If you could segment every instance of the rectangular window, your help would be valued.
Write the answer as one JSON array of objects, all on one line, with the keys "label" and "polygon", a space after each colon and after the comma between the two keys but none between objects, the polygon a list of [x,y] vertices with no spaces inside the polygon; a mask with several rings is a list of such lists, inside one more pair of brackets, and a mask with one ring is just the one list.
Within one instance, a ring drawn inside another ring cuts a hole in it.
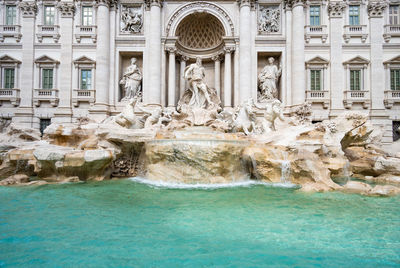
[{"label": "rectangular window", "polygon": [[81,70],[81,80],[80,89],[87,90],[93,89],[92,88],[92,71],[90,70]]},{"label": "rectangular window", "polygon": [[400,69],[392,69],[390,72],[391,90],[400,90]]},{"label": "rectangular window", "polygon": [[54,25],[55,23],[55,7],[53,6],[45,6],[44,9],[44,25]]},{"label": "rectangular window", "polygon": [[53,69],[42,69],[42,89],[53,89]]},{"label": "rectangular window", "polygon": [[82,7],[82,25],[85,26],[89,26],[93,25],[93,8],[89,6],[86,6]]},{"label": "rectangular window", "polygon": [[15,73],[15,69],[13,68],[5,68],[4,71],[4,85],[3,85],[5,89],[13,89],[14,87]]},{"label": "rectangular window", "polygon": [[320,24],[320,6],[310,6],[310,25],[313,26],[319,26]]},{"label": "rectangular window", "polygon": [[399,5],[391,5],[389,8],[389,24],[393,25],[397,25],[400,24],[400,18]]},{"label": "rectangular window", "polygon": [[321,70],[311,70],[311,90],[321,90]]},{"label": "rectangular window", "polygon": [[350,5],[349,8],[349,24],[352,25],[360,25],[360,6],[356,5]]},{"label": "rectangular window", "polygon": [[394,142],[400,139],[400,121],[392,121],[393,140]]},{"label": "rectangular window", "polygon": [[40,119],[40,131],[43,136],[44,129],[45,130],[51,123],[51,119]]},{"label": "rectangular window", "polygon": [[361,70],[350,70],[350,90],[361,90]]},{"label": "rectangular window", "polygon": [[6,25],[16,25],[17,23],[16,18],[17,20],[17,18],[16,14],[17,10],[16,6],[6,6]]}]

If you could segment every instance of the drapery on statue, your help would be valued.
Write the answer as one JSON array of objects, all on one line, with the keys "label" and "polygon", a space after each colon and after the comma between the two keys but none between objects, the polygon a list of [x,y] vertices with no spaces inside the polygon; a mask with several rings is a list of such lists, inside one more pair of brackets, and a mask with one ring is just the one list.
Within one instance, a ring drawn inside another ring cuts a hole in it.
[{"label": "drapery on statue", "polygon": [[206,108],[211,103],[210,94],[208,87],[204,81],[205,71],[202,65],[201,59],[198,56],[196,59],[196,63],[189,65],[185,70],[184,74],[184,78],[188,81],[192,95],[190,100],[188,104],[193,108]]},{"label": "drapery on statue", "polygon": [[279,68],[274,64],[275,60],[273,57],[269,57],[268,60],[268,65],[265,66],[262,70],[258,77],[259,81],[259,86],[260,90],[259,99],[260,102],[270,99],[277,99],[278,97],[277,85],[276,85],[282,71],[280,66]]},{"label": "drapery on statue", "polygon": [[120,84],[124,86],[125,93],[124,97],[122,101],[131,99],[137,96],[139,97],[141,93],[141,86],[142,74],[140,69],[136,64],[137,59],[133,57],[132,59],[131,57],[131,64],[123,75],[122,81],[121,79]]}]

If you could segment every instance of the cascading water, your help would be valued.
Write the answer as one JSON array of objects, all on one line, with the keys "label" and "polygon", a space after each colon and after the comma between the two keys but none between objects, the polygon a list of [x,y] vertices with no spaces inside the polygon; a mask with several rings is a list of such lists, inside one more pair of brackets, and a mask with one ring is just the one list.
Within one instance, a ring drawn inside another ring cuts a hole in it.
[{"label": "cascading water", "polygon": [[289,160],[283,160],[281,166],[281,182],[284,183],[291,183],[290,180],[290,171],[291,165]]}]

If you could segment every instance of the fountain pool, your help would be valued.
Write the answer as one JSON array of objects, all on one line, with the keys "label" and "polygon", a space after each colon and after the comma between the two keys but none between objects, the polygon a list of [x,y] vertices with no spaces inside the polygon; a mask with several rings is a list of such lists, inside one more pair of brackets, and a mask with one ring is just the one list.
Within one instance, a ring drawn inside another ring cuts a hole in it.
[{"label": "fountain pool", "polygon": [[98,267],[109,266],[162,267],[258,267],[263,266],[286,267],[398,267],[400,263],[400,197],[376,198],[339,193],[307,194],[299,192],[292,188],[282,188],[259,184],[222,188],[180,189],[152,186],[128,179],[126,180],[39,186],[35,187],[0,187],[0,267],[87,266]]}]

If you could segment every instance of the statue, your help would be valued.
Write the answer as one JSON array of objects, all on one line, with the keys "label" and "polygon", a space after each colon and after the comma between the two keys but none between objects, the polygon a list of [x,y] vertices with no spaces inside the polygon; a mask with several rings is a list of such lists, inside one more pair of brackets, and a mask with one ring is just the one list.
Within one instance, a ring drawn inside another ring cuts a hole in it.
[{"label": "statue", "polygon": [[186,68],[184,73],[184,77],[188,82],[192,94],[191,98],[189,102],[189,106],[196,108],[206,108],[211,102],[210,95],[208,87],[203,80],[205,76],[205,72],[201,62],[201,58],[197,57],[196,63],[190,65]]},{"label": "statue", "polygon": [[254,102],[254,106],[264,112],[264,114],[263,118],[258,121],[257,126],[257,132],[260,134],[264,134],[268,133],[272,131],[276,131],[275,124],[275,119],[279,118],[280,120],[284,121],[283,111],[282,108],[281,103],[279,100],[275,99],[270,101],[258,104]]},{"label": "statue", "polygon": [[253,111],[254,101],[252,98],[247,99],[249,100],[244,101],[241,105],[236,108],[232,118],[233,122],[232,124],[233,128],[232,127],[233,132],[243,132],[247,135],[248,135],[256,130],[256,126],[255,124],[257,117],[256,119],[256,114],[254,110]]},{"label": "statue", "polygon": [[140,69],[136,64],[137,59],[133,57],[132,59],[131,57],[131,64],[132,65],[128,66],[127,71],[123,74],[123,78],[120,82],[120,84],[124,86],[125,91],[125,95],[122,101],[128,100],[138,96],[139,97],[141,93],[141,86],[142,74]]},{"label": "statue", "polygon": [[132,8],[126,8],[122,10],[121,19],[121,24],[122,24],[121,28],[122,32],[136,33],[140,33],[142,29],[143,23],[142,15],[141,13],[141,9],[137,8],[136,9]]},{"label": "statue", "polygon": [[280,67],[278,70],[278,67],[274,64],[275,60],[273,57],[269,57],[268,62],[269,64],[265,66],[261,72],[258,77],[259,81],[259,86],[260,90],[259,97],[259,102],[262,102],[266,100],[273,99],[277,99],[278,97],[277,85],[276,85],[282,71]]}]

